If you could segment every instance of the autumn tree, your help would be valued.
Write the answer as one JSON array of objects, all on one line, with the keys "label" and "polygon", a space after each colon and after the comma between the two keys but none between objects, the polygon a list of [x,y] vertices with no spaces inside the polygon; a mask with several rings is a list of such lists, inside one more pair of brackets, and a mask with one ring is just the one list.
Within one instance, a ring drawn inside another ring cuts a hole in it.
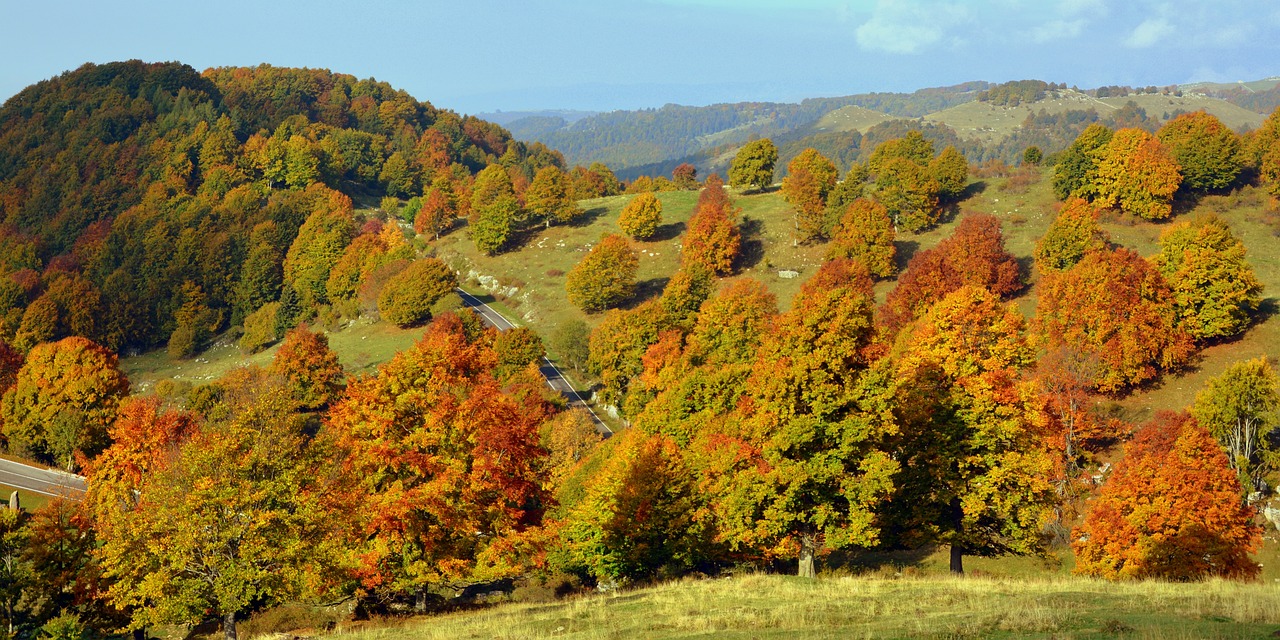
[{"label": "autumn tree", "polygon": [[953,235],[933,248],[915,253],[894,289],[890,291],[881,312],[883,326],[891,333],[895,333],[911,320],[948,294],[966,285],[981,286],[1004,298],[1024,287],[1022,272],[1016,260],[1005,248],[999,221],[989,214],[971,213],[962,218]]},{"label": "autumn tree", "polygon": [[710,533],[706,525],[697,520],[698,494],[693,474],[684,464],[675,442],[663,436],[647,434],[637,429],[629,429],[618,435],[608,458],[590,479],[586,495],[567,511],[562,533],[568,554],[567,566],[583,568],[598,580],[628,583],[662,574],[677,574],[693,567],[707,555]]},{"label": "autumn tree", "polygon": [[489,255],[497,254],[506,244],[522,212],[509,174],[502,165],[494,164],[488,166],[478,174],[472,187],[470,202],[471,209],[468,231],[477,248]]},{"label": "autumn tree", "polygon": [[770,326],[778,312],[776,296],[762,283],[750,278],[740,278],[723,284],[719,291],[702,304],[695,324],[689,337],[689,353],[701,363],[717,365],[751,361],[757,353]]},{"label": "autumn tree", "polygon": [[331,559],[336,550],[323,545],[327,524],[320,499],[331,491],[323,484],[322,460],[302,436],[289,394],[272,377],[244,372],[241,387],[224,398],[222,408],[180,447],[178,455],[151,472],[136,495],[136,506],[120,515],[121,525],[107,529],[99,555],[111,585],[108,592],[116,606],[132,610],[132,628],[164,624],[194,624],[206,619],[211,612],[221,623],[224,638],[235,640],[239,618],[259,607],[270,606],[306,594],[308,570]]},{"label": "autumn tree", "polygon": [[560,324],[551,334],[549,344],[558,356],[557,360],[560,364],[569,366],[578,371],[584,370],[590,356],[589,346],[590,330],[586,323],[577,319],[570,319]]},{"label": "autumn tree", "polygon": [[422,204],[414,218],[414,230],[421,234],[429,235],[437,239],[452,225],[457,216],[456,206],[453,202],[449,193],[433,186],[423,195]]},{"label": "autumn tree", "polygon": [[313,331],[304,325],[292,330],[286,335],[271,364],[270,371],[284,379],[292,395],[302,408],[317,409],[328,406],[338,395],[342,388],[345,374],[336,354],[330,349],[328,335]]},{"label": "autumn tree", "polygon": [[1036,328],[1048,347],[1070,346],[1098,359],[1098,372],[1093,384],[1099,391],[1112,392],[1153,379],[1158,371],[1174,368],[1185,362],[1194,349],[1190,336],[1178,326],[1178,317],[1170,287],[1154,266],[1132,251],[1119,248],[1089,252],[1078,264],[1063,272],[1046,274],[1041,281],[1036,313]]},{"label": "autumn tree", "polygon": [[1097,174],[1098,156],[1105,150],[1113,135],[1112,130],[1103,125],[1096,123],[1086,128],[1067,149],[1063,151],[1054,170],[1053,186],[1055,194],[1059,200],[1065,200],[1071,197],[1092,198],[1095,194],[1095,181]]},{"label": "autumn tree", "polygon": [[435,302],[457,287],[457,276],[447,264],[435,257],[417,260],[388,280],[379,293],[377,302],[379,314],[383,319],[402,327],[423,323],[430,318],[431,309]]},{"label": "autumn tree", "polygon": [[715,287],[715,276],[702,262],[691,261],[682,265],[670,279],[664,289],[659,301],[663,311],[671,323],[687,328],[692,326],[704,301],[711,295]]},{"label": "autumn tree", "polygon": [[863,262],[874,276],[881,278],[891,277],[897,273],[894,228],[886,208],[876,201],[859,198],[848,205],[842,216],[828,249],[828,258],[847,258]]},{"label": "autumn tree", "polygon": [[1261,544],[1259,528],[1253,522],[1254,512],[1240,500],[1241,487],[1224,453],[1204,427],[1185,414],[1161,412],[1128,445],[1081,527],[1073,533],[1077,573],[1112,579],[1156,579],[1187,581],[1214,577],[1249,580],[1259,574],[1260,566],[1248,556]]},{"label": "autumn tree", "polygon": [[778,153],[777,148],[769,138],[763,138],[746,143],[739,149],[729,169],[729,184],[736,188],[762,190],[772,184]]},{"label": "autumn tree", "polygon": [[718,175],[712,174],[706,181],[682,242],[682,263],[699,262],[719,276],[730,273],[739,254],[741,245],[741,232],[735,221],[737,213],[733,208]]},{"label": "autumn tree", "polygon": [[546,353],[542,339],[536,332],[526,327],[514,327],[498,334],[494,341],[493,346],[498,358],[498,364],[494,370],[495,375],[500,381],[504,381],[517,372],[527,369],[530,365],[539,364]]},{"label": "autumn tree", "polygon": [[1244,157],[1242,153],[1240,137],[1214,116],[1204,111],[1182,114],[1168,121],[1157,133],[1157,137],[1180,168],[1183,178],[1182,187],[1189,190],[1206,191],[1227,188],[1235,182],[1243,168]]},{"label": "autumn tree", "polygon": [[1062,271],[1074,266],[1090,251],[1106,249],[1110,244],[1109,235],[1098,226],[1098,209],[1082,198],[1070,198],[1063,206],[1046,232],[1037,242],[1035,248],[1035,261],[1037,269],[1042,273]]},{"label": "autumn tree", "polygon": [[787,166],[787,175],[783,180],[781,189],[785,200],[793,209],[794,233],[797,242],[808,242],[824,237],[826,222],[825,211],[828,194],[836,187],[838,173],[834,164],[815,149],[808,148],[793,158]]},{"label": "autumn tree", "polygon": [[629,310],[613,310],[607,313],[591,333],[589,340],[588,372],[599,377],[603,387],[597,394],[598,399],[607,404],[620,405],[632,382],[643,370],[642,359],[649,347],[657,342],[660,332],[666,328],[666,320],[656,302],[649,302]]},{"label": "autumn tree", "polygon": [[1035,353],[1025,338],[1025,321],[1017,310],[986,289],[968,285],[949,294],[898,336],[891,359],[898,388],[895,405],[901,432],[893,447],[901,467],[893,482],[897,492],[887,508],[892,540],[907,545],[934,543],[950,545],[951,572],[963,574],[963,555],[1033,555],[1042,549],[1041,531],[1055,496],[1049,477],[1051,462],[1037,439],[1041,418],[1032,388],[1018,374],[1035,361]]},{"label": "autumn tree", "polygon": [[916,163],[906,157],[891,157],[876,172],[876,198],[886,207],[893,219],[895,226],[899,225],[908,231],[915,232],[936,223],[940,212],[938,208],[941,185],[929,173],[927,166]]},{"label": "autumn tree", "polygon": [[566,276],[566,292],[571,303],[590,313],[598,312],[617,305],[631,296],[634,290],[636,274],[639,264],[638,258],[627,240],[617,235],[610,234],[602,238],[590,251]]},{"label": "autumn tree", "polygon": [[941,199],[953,201],[959,199],[965,190],[968,178],[968,160],[953,146],[947,146],[936,158],[932,158],[929,163],[929,172],[939,186],[939,195]]},{"label": "autumn tree", "polygon": [[618,225],[625,234],[637,240],[647,240],[653,237],[662,222],[662,204],[653,193],[645,192],[634,197],[622,210],[618,220]]},{"label": "autumn tree", "polygon": [[682,190],[696,190],[698,186],[697,170],[695,166],[686,162],[676,166],[672,172],[672,180],[676,187]]},{"label": "autumn tree", "polygon": [[1178,164],[1170,155],[1168,150],[1152,135],[1140,129],[1121,129],[1112,136],[1105,148],[1099,150],[1093,186],[1098,195],[1097,201],[1104,207],[1115,207],[1149,220],[1163,220],[1171,214],[1173,196],[1180,186],[1182,178]]},{"label": "autumn tree", "polygon": [[584,213],[573,198],[572,185],[569,176],[561,169],[553,165],[540,169],[525,193],[525,205],[533,218],[542,220],[548,228],[553,222],[568,223]]},{"label": "autumn tree", "polygon": [[[296,293],[300,304],[305,310],[327,301],[327,283],[332,269],[337,263],[355,234],[355,227],[351,198],[337,192],[327,192],[318,199],[316,206],[299,230],[287,253],[283,266],[283,277]],[[328,190],[316,184],[307,191],[316,190],[317,194]]]},{"label": "autumn tree", "polygon": [[324,433],[335,441],[348,490],[363,497],[352,506],[350,557],[356,564],[356,576],[363,589],[386,595],[417,595],[420,608],[430,588],[452,588],[517,575],[538,547],[543,505],[547,503],[545,451],[539,444],[538,427],[547,413],[537,397],[518,398],[503,392],[493,372],[499,358],[489,345],[489,330],[470,337],[460,316],[448,313],[432,323],[421,340],[370,376],[350,382],[345,398],[332,408]]},{"label": "autumn tree", "polygon": [[0,400],[0,420],[11,451],[21,452],[74,469],[77,453],[91,458],[109,445],[108,429],[115,417],[118,404],[129,392],[129,381],[119,369],[116,355],[84,338],[72,337],[57,342],[39,345],[30,352],[13,385]]},{"label": "autumn tree", "polygon": [[887,380],[868,371],[869,361],[865,351],[874,336],[872,283],[864,267],[846,260],[829,261],[809,280],[760,348],[734,417],[699,435],[695,444],[704,492],[708,495],[721,540],[733,550],[798,558],[798,575],[814,577],[816,557],[828,549],[873,546],[880,537],[873,509],[887,496],[899,467],[882,445],[894,428],[888,412]]},{"label": "autumn tree", "polygon": [[171,357],[181,359],[189,358],[206,347],[214,331],[217,327],[215,313],[207,306],[205,292],[195,283],[188,281],[182,285],[178,295],[179,306],[174,313],[175,327],[167,346],[167,351]]},{"label": "autumn tree", "polygon": [[1196,396],[1191,412],[1197,422],[1216,438],[1227,453],[1227,462],[1236,473],[1242,485],[1250,491],[1262,485],[1263,475],[1280,466],[1280,454],[1272,437],[1280,417],[1280,381],[1266,359],[1261,358],[1235,363],[1217,377],[1210,379]]},{"label": "autumn tree", "polygon": [[1234,237],[1226,222],[1210,213],[1189,221],[1180,222],[1162,232],[1160,239],[1160,252],[1153,261],[1171,288],[1181,327],[1197,340],[1227,337],[1238,334],[1247,327],[1261,302],[1262,285],[1246,260],[1246,251],[1242,242]]}]

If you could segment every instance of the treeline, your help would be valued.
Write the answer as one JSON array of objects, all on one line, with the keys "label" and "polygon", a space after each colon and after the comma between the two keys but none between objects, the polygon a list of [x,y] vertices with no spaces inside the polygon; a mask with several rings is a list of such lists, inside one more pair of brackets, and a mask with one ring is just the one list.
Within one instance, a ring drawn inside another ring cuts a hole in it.
[{"label": "treeline", "polygon": [[[469,215],[474,176],[492,166],[521,197],[543,169],[563,170],[563,158],[540,143],[519,143],[497,125],[435,108],[385,84],[321,70],[262,67],[211,69],[202,75],[180,63],[148,64],[135,61],[87,66],[23,90],[0,110],[0,337],[22,349],[71,335],[86,336],[119,352],[167,345],[180,358],[201,350],[212,336],[253,316],[268,342],[315,314],[357,314],[361,299],[377,300],[379,287],[418,257],[397,220],[366,219],[349,197],[391,196],[383,208],[427,227]],[[572,171],[570,196],[590,197],[620,190],[610,171],[599,167]],[[330,287],[330,274],[340,264],[349,271]]]},{"label": "treeline", "polygon": [[[1023,80],[1004,83],[978,93],[975,98],[977,101],[984,102],[997,106],[1018,106],[1022,103],[1030,103],[1043,99],[1048,91],[1057,91],[1060,87],[1055,83],[1048,83],[1038,80]],[[1061,88],[1065,89],[1065,84]]]},{"label": "treeline", "polygon": [[[775,136],[799,129],[818,121],[826,113],[845,106],[855,105],[903,117],[917,117],[972,100],[973,92],[988,86],[985,81],[918,91],[910,94],[878,93],[831,98],[808,99],[798,103],[750,103],[720,104],[703,107],[667,105],[659,109],[602,113],[554,128],[557,119],[535,118],[511,123],[511,127],[525,138],[539,141],[563,152],[570,162],[581,164],[603,162],[618,170],[667,162],[692,155],[711,147],[740,143],[756,136]],[[651,175],[661,174],[669,171],[654,171]]]}]

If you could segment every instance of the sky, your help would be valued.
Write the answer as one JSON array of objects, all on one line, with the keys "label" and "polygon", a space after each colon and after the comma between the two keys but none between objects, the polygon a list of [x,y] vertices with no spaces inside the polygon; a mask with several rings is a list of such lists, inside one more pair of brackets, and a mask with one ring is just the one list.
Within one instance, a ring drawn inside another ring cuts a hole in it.
[{"label": "sky", "polygon": [[905,91],[977,80],[1037,79],[1088,88],[1104,85],[1159,86],[1200,81],[1231,82],[1280,76],[1280,4],[1270,0],[611,0],[432,1],[224,0],[215,3],[121,0],[0,0],[0,101],[26,86],[83,65],[119,60],[180,61],[197,68],[267,64],[321,68],[385,81],[437,106],[465,113],[543,109],[612,110],[744,101],[786,101],[878,91]]}]

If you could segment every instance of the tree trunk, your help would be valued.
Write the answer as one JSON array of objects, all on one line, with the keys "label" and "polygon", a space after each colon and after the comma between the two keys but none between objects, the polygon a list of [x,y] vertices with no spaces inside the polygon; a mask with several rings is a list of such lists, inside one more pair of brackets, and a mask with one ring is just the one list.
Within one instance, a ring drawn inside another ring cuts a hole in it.
[{"label": "tree trunk", "polygon": [[812,578],[816,576],[814,559],[815,551],[815,540],[813,534],[803,534],[801,537],[801,547],[799,559],[798,571],[797,575],[801,577]]},{"label": "tree trunk", "polygon": [[427,591],[424,587],[417,592],[415,600],[415,612],[420,613],[418,614],[426,613],[427,609]]},{"label": "tree trunk", "polygon": [[224,638],[226,640],[237,640],[236,619],[236,612],[229,612],[224,615],[222,623]]},{"label": "tree trunk", "polygon": [[145,627],[141,627],[132,630],[132,640],[147,640],[147,636],[146,632]]},{"label": "tree trunk", "polygon": [[952,574],[963,575],[963,547],[957,543],[950,544],[950,570]]}]

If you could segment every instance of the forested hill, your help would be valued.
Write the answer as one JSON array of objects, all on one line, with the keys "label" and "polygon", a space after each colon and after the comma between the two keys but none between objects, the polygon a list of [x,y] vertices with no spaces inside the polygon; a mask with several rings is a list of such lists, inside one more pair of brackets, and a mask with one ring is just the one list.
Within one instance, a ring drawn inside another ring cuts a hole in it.
[{"label": "forested hill", "polygon": [[87,336],[114,349],[151,347],[171,339],[184,324],[199,337],[232,325],[263,304],[295,293],[308,303],[308,292],[284,292],[280,272],[302,267],[284,264],[305,221],[319,210],[330,210],[342,224],[322,230],[343,242],[353,233],[352,194],[412,196],[434,182],[461,185],[486,166],[499,161],[516,175],[532,176],[540,167],[563,164],[562,157],[540,144],[522,144],[497,125],[437,108],[381,82],[320,70],[270,67],[210,69],[202,74],[183,64],[130,61],[83,67],[27,88],[0,107],[0,338],[27,346],[68,335]]},{"label": "forested hill", "polygon": [[747,102],[700,107],[669,105],[656,109],[602,113],[570,122],[555,116],[540,115],[510,122],[508,126],[519,138],[539,141],[563,152],[571,164],[605,163],[616,170],[658,163],[731,143],[739,143],[755,136],[773,136],[815,123],[827,113],[846,106],[858,106],[898,117],[915,118],[973,100],[976,94],[990,86],[985,82],[972,82],[948,87],[923,89],[912,93],[873,93],[831,98],[808,99],[798,103]]}]

